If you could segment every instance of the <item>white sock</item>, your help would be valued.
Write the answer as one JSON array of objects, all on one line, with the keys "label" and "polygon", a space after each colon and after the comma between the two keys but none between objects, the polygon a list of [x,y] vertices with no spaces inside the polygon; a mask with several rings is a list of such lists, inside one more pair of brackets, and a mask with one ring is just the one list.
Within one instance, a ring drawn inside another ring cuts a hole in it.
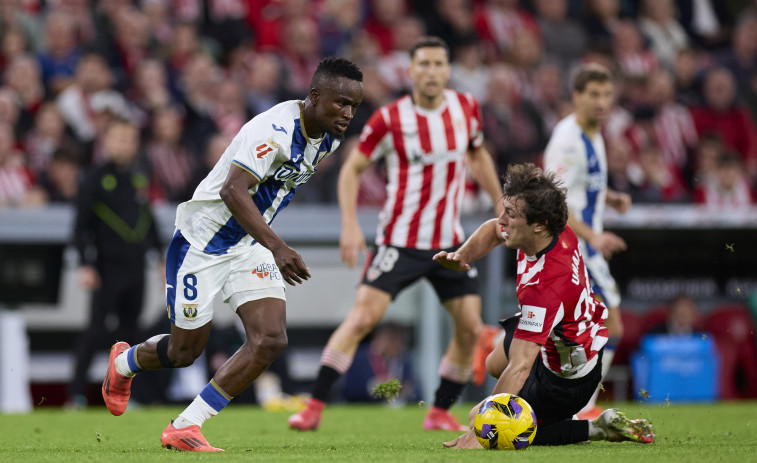
[{"label": "white sock", "polygon": [[131,370],[129,366],[127,358],[128,350],[126,350],[118,355],[115,360],[115,367],[117,372],[122,375],[128,377],[132,377],[137,374]]},{"label": "white sock", "polygon": [[[615,349],[605,349],[602,360],[602,381],[603,381],[610,369],[615,353]],[[588,411],[595,407],[599,391],[598,387],[594,392],[586,406],[582,408],[579,413]]]},{"label": "white sock", "polygon": [[178,417],[173,423],[174,428],[179,429],[195,425],[200,426],[208,419],[218,414],[218,412],[214,409],[198,395],[193,401]]},{"label": "white sock", "polygon": [[607,437],[606,432],[600,427],[596,425],[593,421],[589,420],[588,422],[589,430],[589,440],[597,441],[598,440],[605,440]]}]

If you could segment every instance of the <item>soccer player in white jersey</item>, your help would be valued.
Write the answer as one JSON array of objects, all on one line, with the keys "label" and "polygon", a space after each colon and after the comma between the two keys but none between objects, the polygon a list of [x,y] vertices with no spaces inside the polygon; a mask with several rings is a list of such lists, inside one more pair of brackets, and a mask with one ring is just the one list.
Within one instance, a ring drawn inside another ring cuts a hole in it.
[{"label": "soccer player in white jersey", "polygon": [[336,149],[363,96],[362,72],[348,60],[331,57],[321,61],[312,78],[309,94],[304,100],[286,101],[257,116],[243,126],[213,169],[197,188],[191,200],[178,206],[176,218],[176,230],[167,252],[166,267],[167,311],[172,324],[170,335],[158,335],[132,347],[120,341],[111,348],[108,371],[101,392],[111,414],[122,415],[128,404],[132,376],[143,371],[188,366],[201,354],[207,342],[213,316],[212,300],[219,291],[241,319],[246,331],[246,342],[216,373],[210,382],[195,399],[163,432],[161,440],[164,447],[192,451],[221,451],[207,443],[199,430],[204,421],[220,412],[232,398],[250,385],[287,346],[285,319],[285,282],[291,285],[300,284],[311,275],[300,255],[275,234],[269,226],[277,213],[287,206],[298,187],[314,174],[319,163]]},{"label": "soccer player in white jersey", "polygon": [[491,156],[484,146],[479,104],[473,96],[444,88],[450,75],[449,50],[440,38],[424,37],[410,50],[411,62],[409,74],[413,82],[412,93],[377,110],[365,126],[358,145],[341,168],[338,187],[339,202],[342,215],[342,233],[340,239],[342,258],[352,268],[356,263],[358,252],[365,250],[365,240],[356,217],[356,203],[360,174],[381,157],[385,159],[387,168],[387,200],[380,216],[375,251],[369,254],[353,308],[328,341],[321,358],[321,367],[314,386],[312,398],[304,410],[289,418],[290,427],[302,430],[317,429],[332,386],[349,369],[359,343],[375,326],[383,316],[391,300],[403,289],[421,278],[427,279],[453,318],[454,334],[439,366],[441,381],[433,404],[423,423],[423,429],[464,429],[448,411],[470,378],[475,344],[481,330],[480,299],[474,272],[460,274],[436,266],[430,259],[439,250],[456,248],[464,239],[459,217],[463,194],[466,162],[474,178],[497,204],[501,195],[501,188]]},{"label": "soccer player in white jersey", "polygon": [[[603,378],[607,373],[623,331],[622,322],[619,311],[620,295],[615,282],[610,273],[607,260],[615,253],[627,249],[624,240],[613,233],[603,230],[603,216],[605,204],[624,214],[632,203],[629,195],[607,189],[607,164],[605,146],[600,130],[602,123],[611,107],[613,100],[613,86],[609,70],[597,64],[589,64],[579,69],[574,79],[572,96],[576,111],[558,123],[547,146],[544,157],[545,169],[556,173],[566,186],[569,212],[568,222],[579,238],[579,245],[588,269],[594,292],[609,307],[609,315],[606,323],[609,329],[609,340],[605,348],[603,363]],[[596,406],[597,391],[584,409],[578,414],[578,418],[595,419],[603,410]]]},{"label": "soccer player in white jersey", "polygon": [[[500,322],[506,332],[486,361],[487,371],[498,380],[491,394],[507,393],[518,395],[531,404],[538,426],[533,445],[564,445],[590,440],[631,441],[650,444],[655,438],[651,425],[642,420],[629,420],[618,410],[608,409],[595,421],[570,419],[588,401],[600,382],[604,349],[609,330],[602,324],[608,314],[605,305],[594,298],[576,235],[567,223],[569,214],[564,191],[552,173],[546,174],[533,164],[520,164],[508,167],[504,189],[504,211],[498,218],[487,221],[455,252],[441,252],[433,258],[446,268],[463,272],[470,270],[470,263],[484,256],[501,243],[517,251],[517,299],[521,313]],[[460,448],[482,448],[472,430],[444,446]],[[471,423],[482,403],[471,409]]]}]

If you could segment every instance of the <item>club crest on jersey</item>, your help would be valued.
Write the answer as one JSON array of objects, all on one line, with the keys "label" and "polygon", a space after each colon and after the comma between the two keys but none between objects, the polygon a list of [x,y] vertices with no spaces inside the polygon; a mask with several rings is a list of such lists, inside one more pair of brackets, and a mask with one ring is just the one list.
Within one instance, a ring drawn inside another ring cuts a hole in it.
[{"label": "club crest on jersey", "polygon": [[373,281],[377,279],[382,273],[382,271],[376,268],[372,268],[367,269],[366,275],[366,279],[369,281]]},{"label": "club crest on jersey", "polygon": [[183,303],[182,305],[183,309],[183,313],[186,318],[194,318],[197,316],[198,312],[198,304],[189,304]]}]

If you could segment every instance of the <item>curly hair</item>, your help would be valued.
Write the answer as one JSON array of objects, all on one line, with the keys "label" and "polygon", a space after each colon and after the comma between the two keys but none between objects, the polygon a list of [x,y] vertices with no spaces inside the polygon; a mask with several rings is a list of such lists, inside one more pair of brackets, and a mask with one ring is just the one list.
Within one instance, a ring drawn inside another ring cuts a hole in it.
[{"label": "curly hair", "polygon": [[322,59],[319,63],[317,68],[312,77],[311,82],[311,88],[321,88],[327,81],[337,77],[342,77],[359,82],[363,81],[363,74],[357,65],[346,59],[331,56]]},{"label": "curly hair", "polygon": [[526,219],[528,224],[537,223],[543,223],[553,236],[561,234],[564,230],[568,219],[568,210],[566,200],[566,191],[561,182],[556,177],[554,173],[546,173],[540,168],[531,163],[523,163],[509,166],[505,175],[504,196],[523,200],[522,212]]}]

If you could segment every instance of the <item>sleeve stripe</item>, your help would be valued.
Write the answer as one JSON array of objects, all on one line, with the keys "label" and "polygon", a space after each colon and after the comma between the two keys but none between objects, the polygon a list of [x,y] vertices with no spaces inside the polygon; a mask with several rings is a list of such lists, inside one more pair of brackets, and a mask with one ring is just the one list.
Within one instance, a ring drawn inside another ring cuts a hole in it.
[{"label": "sleeve stripe", "polygon": [[255,177],[259,182],[263,178],[252,169],[244,164],[236,160],[232,160],[232,164],[234,164],[246,171]]}]

